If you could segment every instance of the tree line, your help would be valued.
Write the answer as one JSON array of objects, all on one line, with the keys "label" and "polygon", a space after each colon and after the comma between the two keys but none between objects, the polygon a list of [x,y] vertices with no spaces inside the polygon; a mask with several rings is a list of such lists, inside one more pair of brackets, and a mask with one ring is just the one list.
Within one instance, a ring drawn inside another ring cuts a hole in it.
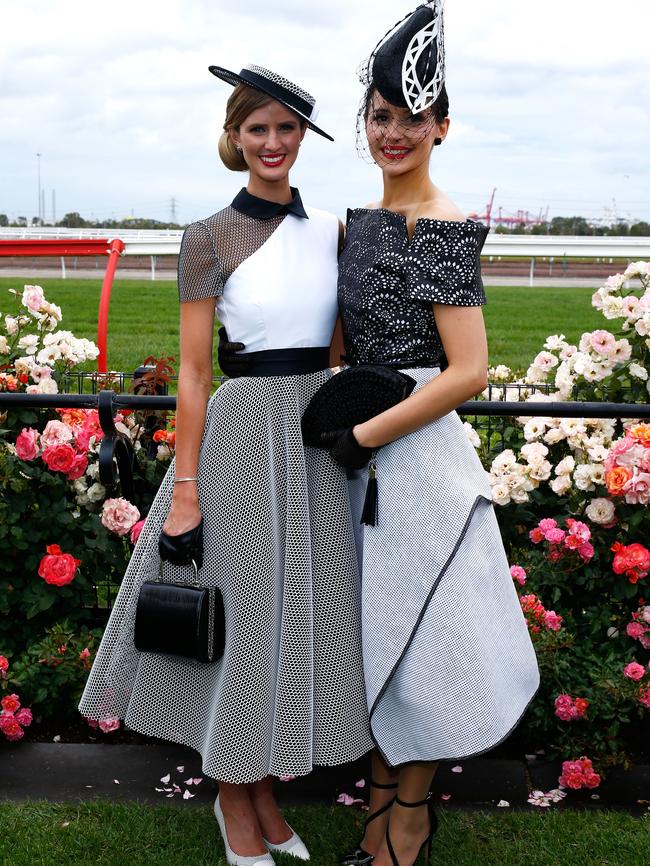
[{"label": "tree line", "polygon": [[[600,223],[591,222],[583,216],[563,217],[558,216],[548,221],[534,225],[520,225],[516,227],[496,226],[495,233],[512,234],[558,235],[635,236],[650,237],[650,222],[644,221],[631,222],[620,220],[608,225]],[[77,212],[69,212],[59,221],[50,225],[68,228],[144,229],[183,229],[186,224],[161,221],[149,218],[131,217],[120,220],[86,220]],[[26,227],[28,222],[26,217],[19,216],[16,221],[10,222],[6,214],[0,214],[0,227]],[[39,218],[34,216],[28,224],[32,226],[39,226]]]}]

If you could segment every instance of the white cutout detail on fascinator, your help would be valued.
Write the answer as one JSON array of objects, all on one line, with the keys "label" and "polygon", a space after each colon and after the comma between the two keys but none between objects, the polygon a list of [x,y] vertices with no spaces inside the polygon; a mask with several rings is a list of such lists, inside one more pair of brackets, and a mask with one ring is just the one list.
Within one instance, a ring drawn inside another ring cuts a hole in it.
[{"label": "white cutout detail on fascinator", "polygon": [[[425,110],[434,104],[439,95],[445,80],[445,56],[444,47],[443,0],[433,0],[429,4],[432,8],[434,19],[419,31],[411,40],[405,53],[402,65],[402,89],[404,97],[411,113],[416,114]],[[437,43],[437,58],[436,67],[429,81],[420,82],[417,71],[417,64],[423,52],[429,50],[435,39]]]}]

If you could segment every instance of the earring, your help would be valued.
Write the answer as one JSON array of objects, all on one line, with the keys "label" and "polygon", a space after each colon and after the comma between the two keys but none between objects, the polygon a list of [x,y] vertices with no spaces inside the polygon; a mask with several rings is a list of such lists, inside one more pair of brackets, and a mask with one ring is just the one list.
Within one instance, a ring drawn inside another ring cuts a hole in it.
[{"label": "earring", "polygon": [[437,136],[434,140],[434,146],[438,146],[442,144],[442,138],[438,137]]},{"label": "earring", "polygon": [[235,145],[238,152],[242,152],[242,146],[239,144],[237,144]]}]

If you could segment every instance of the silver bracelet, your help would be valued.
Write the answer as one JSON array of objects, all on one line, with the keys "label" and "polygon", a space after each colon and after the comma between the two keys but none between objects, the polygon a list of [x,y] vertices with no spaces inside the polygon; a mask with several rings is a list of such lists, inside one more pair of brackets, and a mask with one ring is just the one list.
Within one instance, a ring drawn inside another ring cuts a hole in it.
[{"label": "silver bracelet", "polygon": [[191,476],[189,477],[178,477],[174,478],[174,483],[184,482],[197,481],[198,481],[198,477],[196,476]]}]

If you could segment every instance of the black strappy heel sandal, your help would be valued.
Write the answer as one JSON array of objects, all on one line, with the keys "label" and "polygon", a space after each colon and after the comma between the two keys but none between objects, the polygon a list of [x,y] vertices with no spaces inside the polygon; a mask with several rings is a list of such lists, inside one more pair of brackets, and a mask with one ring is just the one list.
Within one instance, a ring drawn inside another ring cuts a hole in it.
[{"label": "black strappy heel sandal", "polygon": [[[411,803],[403,801],[398,797],[395,798],[395,802],[402,807],[414,808],[426,805],[430,824],[430,830],[428,835],[420,847],[416,860],[423,848],[426,846],[426,863],[430,863],[431,855],[432,840],[438,826],[438,819],[434,809],[431,792],[425,799],[417,802]],[[388,825],[386,832],[386,842],[393,866],[400,866],[391,841]]]},{"label": "black strappy heel sandal", "polygon": [[[341,866],[370,866],[375,856],[366,851],[359,845],[354,851],[346,855],[339,861]],[[397,797],[393,797],[383,806],[370,815],[366,820],[364,824],[364,834],[367,827],[370,823],[388,810],[392,806]],[[398,783],[383,784],[375,782],[371,780],[368,784],[372,787],[386,790],[398,788]]]}]

